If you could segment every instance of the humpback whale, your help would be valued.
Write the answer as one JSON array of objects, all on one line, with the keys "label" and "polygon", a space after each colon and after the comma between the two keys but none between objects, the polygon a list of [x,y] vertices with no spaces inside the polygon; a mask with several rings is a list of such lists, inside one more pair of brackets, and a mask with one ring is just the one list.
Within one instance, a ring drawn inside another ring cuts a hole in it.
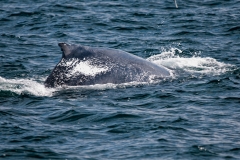
[{"label": "humpback whale", "polygon": [[58,44],[62,51],[62,58],[52,71],[44,83],[45,86],[50,88],[62,86],[75,86],[84,85],[105,84],[110,83],[117,84],[131,82],[150,82],[155,79],[160,79],[165,77],[170,76],[170,72],[164,67],[153,63],[140,57],[134,55],[117,49],[103,48],[92,47],[73,44],[61,43]]}]

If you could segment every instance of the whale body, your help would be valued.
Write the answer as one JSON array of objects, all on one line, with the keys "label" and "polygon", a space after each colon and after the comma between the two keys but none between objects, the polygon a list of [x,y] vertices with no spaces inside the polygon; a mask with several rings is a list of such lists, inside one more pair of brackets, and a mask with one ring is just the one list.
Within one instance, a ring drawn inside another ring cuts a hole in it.
[{"label": "whale body", "polygon": [[165,77],[170,76],[170,72],[165,67],[157,65],[149,61],[139,57],[123,51],[115,49],[90,47],[79,45],[63,43],[58,43],[62,51],[62,58],[58,64],[55,67],[44,83],[46,87],[73,86],[85,85],[104,84],[110,83],[117,84],[131,82],[150,82],[155,79],[160,79]]}]

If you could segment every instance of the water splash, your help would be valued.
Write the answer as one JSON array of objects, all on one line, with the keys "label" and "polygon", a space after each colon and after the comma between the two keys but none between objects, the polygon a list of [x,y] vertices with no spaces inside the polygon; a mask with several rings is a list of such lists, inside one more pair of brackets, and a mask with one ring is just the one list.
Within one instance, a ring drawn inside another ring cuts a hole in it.
[{"label": "water splash", "polygon": [[209,57],[202,57],[197,53],[193,53],[192,57],[186,57],[182,54],[183,52],[182,50],[175,48],[171,48],[171,49],[167,51],[165,50],[160,54],[149,57],[148,60],[156,64],[162,65],[174,71],[180,70],[181,71],[187,72],[193,74],[197,73],[204,74],[213,75],[217,75],[222,74],[232,69],[233,65],[220,62],[213,58]]},{"label": "water splash", "polygon": [[0,91],[10,91],[20,95],[21,94],[25,94],[23,93],[30,94],[36,96],[52,96],[54,91],[56,91],[56,89],[54,89],[46,88],[43,83],[40,83],[35,80],[29,79],[6,79],[2,77],[0,77]]}]

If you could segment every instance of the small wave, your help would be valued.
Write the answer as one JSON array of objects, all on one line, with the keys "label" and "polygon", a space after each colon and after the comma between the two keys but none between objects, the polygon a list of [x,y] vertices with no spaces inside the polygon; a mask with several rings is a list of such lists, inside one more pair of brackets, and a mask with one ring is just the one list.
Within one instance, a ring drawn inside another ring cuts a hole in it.
[{"label": "small wave", "polygon": [[27,17],[40,14],[42,13],[38,12],[32,12],[24,11],[20,11],[22,12],[13,13],[8,17],[17,16],[27,16]]},{"label": "small wave", "polygon": [[56,112],[47,117],[47,119],[51,121],[52,122],[75,122],[79,120],[87,117],[93,115],[89,113],[81,113],[75,110],[71,109],[71,110],[62,111],[58,112]]},{"label": "small wave", "polygon": [[2,77],[0,77],[0,91],[8,91],[13,92],[20,95],[23,94],[30,94],[36,96],[52,96],[53,92],[57,90],[55,89],[46,88],[44,85],[45,84],[40,83],[35,80],[27,79],[6,79]]},{"label": "small wave", "polygon": [[233,66],[234,65],[227,64],[222,62],[218,62],[216,59],[209,57],[200,57],[198,53],[193,53],[192,57],[186,57],[181,54],[183,51],[179,49],[175,48],[171,48],[170,50],[166,51],[164,51],[160,54],[149,57],[148,60],[156,64],[162,65],[174,71],[180,70],[183,71],[193,74],[195,73],[206,74],[218,75],[224,73],[228,71],[230,71]]}]

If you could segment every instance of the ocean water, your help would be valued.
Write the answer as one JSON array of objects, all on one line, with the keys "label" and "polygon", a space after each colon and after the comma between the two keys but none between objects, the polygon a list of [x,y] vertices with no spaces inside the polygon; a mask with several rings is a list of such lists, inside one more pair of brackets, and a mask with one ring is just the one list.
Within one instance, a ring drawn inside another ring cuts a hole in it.
[{"label": "ocean water", "polygon": [[[33,1],[27,0],[13,1],[1,0],[0,5],[0,140],[0,159],[168,159],[240,159],[240,33],[240,0],[221,0],[217,1],[209,0],[198,1],[188,0],[177,0],[178,9],[173,0],[153,1],[142,0],[138,1],[111,0],[99,1],[73,1],[53,0],[47,1],[39,0]],[[61,49],[57,46],[58,42],[64,42],[89,46],[119,49],[144,58],[159,65],[163,65],[171,71],[171,77],[150,83],[141,83],[111,84],[71,87],[45,88],[43,83],[54,67],[61,60]]]}]

